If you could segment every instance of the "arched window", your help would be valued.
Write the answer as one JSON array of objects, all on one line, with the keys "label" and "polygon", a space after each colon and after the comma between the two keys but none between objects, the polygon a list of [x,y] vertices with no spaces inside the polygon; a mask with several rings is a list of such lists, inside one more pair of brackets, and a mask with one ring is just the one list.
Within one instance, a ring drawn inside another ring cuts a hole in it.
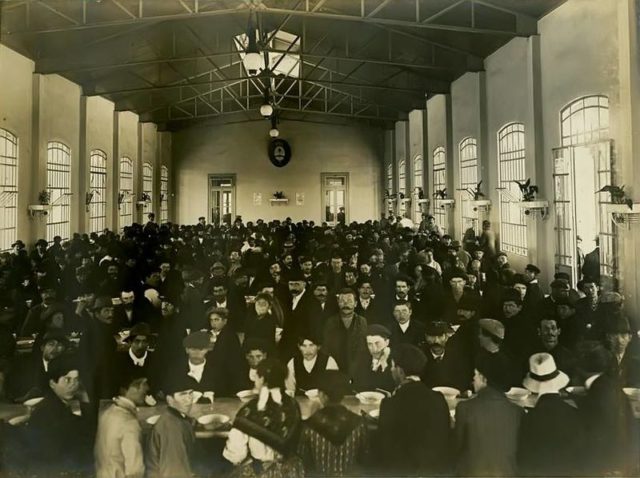
[{"label": "arched window", "polygon": [[[446,179],[446,151],[444,147],[441,146],[434,149],[433,154],[433,188],[434,192],[441,191],[446,189],[447,180]],[[433,214],[437,224],[442,230],[446,232],[448,225],[446,209],[441,207],[433,207]],[[450,195],[448,192],[447,194],[448,198]]]},{"label": "arched window", "polygon": [[59,236],[64,240],[69,239],[70,235],[71,162],[70,148],[61,142],[49,142],[47,150],[47,190],[51,196],[49,204],[53,206],[47,217],[47,241],[52,242],[55,236]]},{"label": "arched window", "polygon": [[607,96],[597,95],[580,98],[566,106],[561,112],[561,128],[562,146],[574,146],[594,143],[600,141],[609,139],[609,102]]},{"label": "arched window", "polygon": [[106,228],[107,180],[107,158],[106,153],[100,150],[93,150],[90,154],[90,183],[88,193],[91,199],[89,206],[89,228],[90,232],[98,232],[102,231]]},{"label": "arched window", "polygon": [[[407,170],[406,165],[406,161],[403,159],[398,162],[398,197],[402,198],[407,196],[406,185],[406,174]],[[399,209],[398,214],[405,216],[406,210],[405,203],[401,201],[399,204]]]},{"label": "arched window", "polygon": [[146,196],[144,208],[144,212],[151,212],[153,207],[152,200],[153,202],[153,167],[150,163],[146,162],[143,165],[143,192]]},{"label": "arched window", "polygon": [[161,166],[160,187],[160,217],[161,223],[165,223],[169,221],[168,212],[168,199],[169,189],[168,185],[169,179],[169,174],[167,166],[163,165]]},{"label": "arched window", "polygon": [[387,167],[387,189],[390,195],[391,194],[393,193],[393,166],[394,165],[390,164]]},{"label": "arched window", "polygon": [[462,140],[459,146],[460,187],[463,191],[461,195],[461,205],[462,231],[464,232],[470,228],[474,228],[478,234],[478,225],[477,214],[470,203],[473,198],[465,190],[475,191],[478,181],[478,171],[477,142],[475,138],[468,137]]},{"label": "arched window", "polygon": [[[424,163],[422,155],[417,155],[413,160],[413,185],[415,189],[419,188],[424,189],[423,165]],[[414,204],[413,208],[414,210],[414,221],[420,222],[421,218],[421,213],[422,211],[420,205],[417,200],[418,198],[418,194],[414,194],[413,200]]]},{"label": "arched window", "polygon": [[12,244],[17,240],[17,207],[18,185],[18,138],[5,129],[0,129],[0,251],[6,251],[10,249]]},{"label": "arched window", "polygon": [[122,157],[120,160],[120,165],[119,180],[120,186],[118,199],[119,211],[120,227],[121,229],[132,224],[133,220],[133,163],[131,159],[127,157]]},{"label": "arched window", "polygon": [[514,181],[526,181],[525,154],[525,140],[524,123],[512,123],[503,127],[498,133],[498,173],[499,187],[506,189],[509,193],[500,195],[500,240],[501,250],[519,255],[526,256],[528,252],[526,221],[524,211],[516,202],[510,201],[508,195],[518,198],[522,196],[518,186]]}]

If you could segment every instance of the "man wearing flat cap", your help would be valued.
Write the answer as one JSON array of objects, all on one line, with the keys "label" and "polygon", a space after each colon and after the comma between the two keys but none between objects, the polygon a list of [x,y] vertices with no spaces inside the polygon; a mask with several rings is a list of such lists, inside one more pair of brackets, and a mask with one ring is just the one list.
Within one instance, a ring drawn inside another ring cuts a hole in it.
[{"label": "man wearing flat cap", "polygon": [[192,383],[185,375],[172,376],[164,386],[164,390],[167,402],[167,406],[152,429],[145,455],[145,464],[148,478],[165,478],[192,477],[192,457],[195,444],[195,436],[192,422],[190,415],[194,401]]},{"label": "man wearing flat cap", "polygon": [[215,364],[210,360],[209,353],[213,347],[210,334],[205,331],[197,331],[190,334],[183,339],[183,344],[186,354],[177,360],[165,378],[162,390],[166,393],[165,387],[174,382],[186,380],[190,385],[190,389],[201,392],[214,392],[216,396],[231,396],[231,386],[226,379],[224,372],[227,367],[222,364]]},{"label": "man wearing flat cap", "polygon": [[524,373],[521,369],[520,364],[515,361],[513,357],[507,354],[502,348],[505,336],[505,328],[501,321],[488,318],[483,318],[478,321],[479,328],[478,331],[478,338],[479,350],[475,358],[474,364],[488,355],[491,356],[495,355],[499,356],[502,363],[508,364],[509,371],[508,374],[509,378],[508,381],[511,386],[520,386]]},{"label": "man wearing flat cap", "polygon": [[430,387],[443,386],[452,387],[464,392],[470,388],[473,374],[473,365],[470,357],[461,355],[460,351],[447,347],[450,336],[455,333],[447,322],[438,321],[427,324],[425,332],[425,340],[424,351],[426,359],[426,364],[420,376],[423,382]]},{"label": "man wearing flat cap", "polygon": [[511,402],[504,394],[509,388],[509,366],[504,357],[498,354],[484,354],[477,359],[473,380],[473,386],[477,396],[468,401],[457,403],[455,433],[460,454],[457,461],[458,474],[464,476],[517,476],[517,443],[520,424],[524,412],[523,408]]},{"label": "man wearing flat cap", "polygon": [[394,350],[392,356],[392,375],[397,387],[393,395],[381,401],[377,435],[373,443],[373,453],[377,460],[376,464],[386,473],[396,476],[430,476],[439,475],[447,472],[451,463],[452,449],[449,408],[443,394],[434,391],[420,380],[419,376],[426,363],[426,358],[420,349],[409,344],[400,344]]},{"label": "man wearing flat cap", "polygon": [[523,382],[524,387],[538,396],[535,407],[525,414],[521,424],[518,443],[518,474],[522,476],[574,476],[581,475],[582,454],[584,450],[584,431],[579,412],[574,406],[569,405],[558,393],[569,384],[569,376],[557,367],[552,355],[545,353],[536,353],[529,358],[529,371]]},{"label": "man wearing flat cap", "polygon": [[377,324],[373,324],[368,326],[366,334],[366,343],[369,353],[358,361],[353,378],[353,386],[356,391],[373,391],[377,389],[385,390],[390,393],[394,390],[395,384],[391,371],[391,350],[389,346],[391,334],[387,327]]},{"label": "man wearing flat cap", "polygon": [[538,277],[541,271],[536,265],[532,264],[527,264],[525,268],[524,274],[527,280],[527,296],[529,301],[534,305],[539,305],[540,302],[544,300],[545,296],[543,292],[541,291],[538,280]]}]

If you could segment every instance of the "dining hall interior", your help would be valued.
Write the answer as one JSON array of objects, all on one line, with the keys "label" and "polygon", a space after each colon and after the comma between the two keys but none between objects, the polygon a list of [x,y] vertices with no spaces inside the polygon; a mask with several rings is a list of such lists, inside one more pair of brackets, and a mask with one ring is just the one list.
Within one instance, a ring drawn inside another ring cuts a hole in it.
[{"label": "dining hall interior", "polygon": [[186,477],[243,476],[632,476],[640,474],[640,169],[640,78],[640,0],[4,0],[0,2],[0,476]]}]

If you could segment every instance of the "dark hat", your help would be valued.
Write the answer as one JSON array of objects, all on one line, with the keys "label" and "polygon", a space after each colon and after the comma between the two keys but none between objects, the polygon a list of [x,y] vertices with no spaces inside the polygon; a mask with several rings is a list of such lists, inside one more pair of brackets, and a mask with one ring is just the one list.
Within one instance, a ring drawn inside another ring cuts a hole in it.
[{"label": "dark hat", "polygon": [[517,290],[513,289],[505,289],[502,295],[501,302],[502,303],[511,301],[517,303],[515,304],[520,304],[522,303],[522,299],[520,294]]},{"label": "dark hat", "polygon": [[57,329],[49,329],[44,335],[42,339],[42,343],[43,345],[51,341],[56,341],[63,344],[68,345],[69,341],[66,335],[61,330]]},{"label": "dark hat", "polygon": [[170,377],[163,386],[163,390],[166,395],[172,395],[178,392],[182,392],[190,390],[193,390],[195,381],[186,374],[177,374]]},{"label": "dark hat", "polygon": [[503,340],[505,335],[505,330],[504,326],[500,321],[493,319],[488,318],[480,319],[478,323],[481,329],[490,334],[498,338]]},{"label": "dark hat", "polygon": [[368,326],[366,336],[380,336],[386,339],[390,339],[391,333],[388,328],[382,325],[378,324],[372,324]]},{"label": "dark hat", "polygon": [[99,309],[113,307],[113,302],[111,298],[106,296],[101,296],[96,298],[94,304],[92,308],[92,310],[97,310]]},{"label": "dark hat", "polygon": [[25,248],[26,247],[24,242],[21,240],[16,240],[11,246],[12,248],[17,246],[21,248]]},{"label": "dark hat", "polygon": [[518,274],[514,274],[511,280],[511,281],[513,285],[518,284],[525,284],[525,285],[529,282],[527,278],[522,274],[516,273]]},{"label": "dark hat", "polygon": [[243,351],[246,354],[253,350],[259,350],[270,355],[272,348],[269,342],[263,339],[252,337],[245,339],[242,345]]},{"label": "dark hat", "polygon": [[475,367],[486,378],[489,385],[503,392],[509,390],[510,372],[511,368],[507,358],[503,355],[497,353],[493,354],[489,353],[483,353],[478,356]]},{"label": "dark hat", "polygon": [[536,265],[532,264],[527,264],[525,268],[525,271],[530,271],[536,274],[540,274],[541,272],[541,271]]},{"label": "dark hat", "polygon": [[470,294],[464,293],[458,303],[457,309],[468,310],[470,311],[473,310],[477,311],[481,306],[481,302],[479,298],[476,294]]},{"label": "dark hat", "polygon": [[568,273],[564,272],[558,272],[554,274],[554,279],[557,279],[564,280],[568,282],[570,281],[570,277]]},{"label": "dark hat", "polygon": [[463,279],[465,282],[468,281],[468,277],[465,271],[461,269],[457,268],[448,273],[447,275],[447,279],[450,280],[456,278]]},{"label": "dark hat", "polygon": [[425,335],[432,336],[439,336],[444,335],[448,333],[452,333],[454,331],[451,327],[447,322],[441,321],[430,321],[426,326]]},{"label": "dark hat", "polygon": [[457,240],[453,240],[450,246],[457,249],[461,248],[461,242]]},{"label": "dark hat", "polygon": [[615,313],[607,317],[606,324],[606,333],[611,335],[618,334],[631,334],[631,329],[628,320],[625,316],[620,313]]},{"label": "dark hat", "polygon": [[129,341],[133,340],[136,336],[143,336],[150,337],[152,333],[149,324],[144,322],[140,322],[131,328],[129,334],[124,341]]},{"label": "dark hat", "polygon": [[401,368],[405,373],[405,375],[419,375],[423,371],[427,361],[425,354],[417,347],[411,344],[403,343],[395,347],[392,351],[392,358],[395,365]]},{"label": "dark hat", "polygon": [[298,281],[301,282],[305,282],[306,280],[303,273],[298,269],[294,269],[290,272],[289,272],[287,276],[288,282],[294,282]]},{"label": "dark hat", "polygon": [[38,239],[35,244],[36,246],[41,245],[48,246],[48,245],[47,241],[43,239]]},{"label": "dark hat", "polygon": [[318,346],[322,345],[322,336],[314,331],[313,331],[311,327],[304,327],[298,335],[298,345],[300,345],[306,340],[310,341],[314,344]]},{"label": "dark hat", "polygon": [[202,349],[211,349],[211,338],[209,334],[205,331],[198,331],[192,333],[183,339],[183,345],[185,348]]},{"label": "dark hat", "polygon": [[508,257],[507,253],[503,251],[501,251],[496,254],[496,258],[502,256]]},{"label": "dark hat", "polygon": [[323,370],[319,376],[318,381],[318,390],[323,392],[333,401],[339,401],[346,395],[351,394],[351,388],[347,376],[342,372],[338,370]]},{"label": "dark hat", "polygon": [[79,370],[79,365],[73,356],[63,355],[57,357],[50,361],[47,372],[47,378],[56,381],[61,377],[67,375],[71,371],[75,370]]},{"label": "dark hat", "polygon": [[561,279],[555,279],[549,284],[552,289],[556,288],[557,289],[570,289],[570,286],[568,281]]}]

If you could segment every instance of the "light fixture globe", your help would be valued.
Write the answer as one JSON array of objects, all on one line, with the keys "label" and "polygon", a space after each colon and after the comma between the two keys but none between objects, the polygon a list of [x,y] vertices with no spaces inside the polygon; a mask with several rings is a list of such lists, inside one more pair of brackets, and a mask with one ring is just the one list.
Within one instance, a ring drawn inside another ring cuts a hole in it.
[{"label": "light fixture globe", "polygon": [[276,128],[271,128],[269,132],[270,137],[275,138],[279,136],[279,130]]},{"label": "light fixture globe", "polygon": [[243,60],[243,63],[247,72],[251,76],[256,76],[263,65],[263,59],[260,53],[256,52],[247,52]]},{"label": "light fixture globe", "polygon": [[273,108],[271,104],[267,103],[266,103],[260,106],[260,113],[263,117],[267,118],[271,116],[273,113]]}]

